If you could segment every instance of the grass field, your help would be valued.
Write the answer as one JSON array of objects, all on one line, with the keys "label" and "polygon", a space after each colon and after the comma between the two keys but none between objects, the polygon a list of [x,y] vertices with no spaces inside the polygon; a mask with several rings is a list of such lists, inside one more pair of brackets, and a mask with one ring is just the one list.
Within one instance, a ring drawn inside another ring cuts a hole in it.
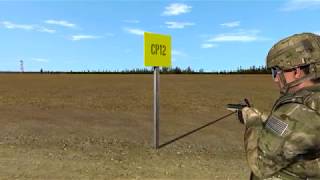
[{"label": "grass field", "polygon": [[[246,162],[243,146],[243,134],[244,128],[233,115],[180,140],[157,150],[152,149],[153,106],[153,75],[60,75],[0,74],[0,179],[236,179],[248,179],[249,171]],[[278,96],[278,92],[269,75],[161,75],[160,86],[161,143],[164,143],[215,119],[229,113],[225,108],[225,104],[238,102],[245,97],[249,98],[257,109],[265,111],[270,111],[273,102]]]}]

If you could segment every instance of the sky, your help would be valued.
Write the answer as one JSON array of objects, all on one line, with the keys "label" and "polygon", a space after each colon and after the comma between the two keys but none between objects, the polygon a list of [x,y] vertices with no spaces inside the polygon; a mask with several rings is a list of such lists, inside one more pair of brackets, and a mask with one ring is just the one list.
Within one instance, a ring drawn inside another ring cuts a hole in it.
[{"label": "sky", "polygon": [[240,67],[245,68],[253,65],[258,66],[265,65],[265,58],[272,45],[281,39],[296,33],[309,32],[320,34],[320,0],[288,0],[278,1],[274,0],[254,1],[247,0],[205,1],[175,1],[167,0],[161,1],[113,0],[65,0],[52,0],[34,1],[24,0],[8,1],[0,0],[0,71],[20,71],[20,60],[23,60],[25,71],[39,71],[41,68],[46,71],[121,70],[137,68],[144,68],[143,49],[143,32],[150,32],[170,35],[172,40],[172,66],[184,68],[189,66],[196,70],[202,69],[208,71],[234,70]]}]

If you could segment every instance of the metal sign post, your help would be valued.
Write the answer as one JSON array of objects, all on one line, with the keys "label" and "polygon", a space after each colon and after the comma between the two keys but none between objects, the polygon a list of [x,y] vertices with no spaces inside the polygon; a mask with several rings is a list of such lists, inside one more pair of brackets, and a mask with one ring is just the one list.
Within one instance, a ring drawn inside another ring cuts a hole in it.
[{"label": "metal sign post", "polygon": [[155,66],[154,69],[154,148],[157,149],[159,148],[159,121],[160,117],[159,110],[160,106],[159,95],[159,80],[160,78],[159,67]]},{"label": "metal sign post", "polygon": [[160,115],[159,108],[160,110],[159,91],[160,72],[159,67],[170,67],[171,65],[171,38],[169,35],[165,35],[145,32],[144,35],[144,65],[147,66],[152,66],[154,71],[154,109],[153,140],[153,145],[155,149],[156,149],[160,148],[159,141],[159,131]]}]

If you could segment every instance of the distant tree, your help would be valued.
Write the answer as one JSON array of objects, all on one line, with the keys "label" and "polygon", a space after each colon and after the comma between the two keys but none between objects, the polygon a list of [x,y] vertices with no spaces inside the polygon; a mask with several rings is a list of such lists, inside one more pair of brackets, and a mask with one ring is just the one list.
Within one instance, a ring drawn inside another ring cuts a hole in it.
[{"label": "distant tree", "polygon": [[175,67],[173,70],[173,72],[177,74],[181,74],[182,71],[181,70],[179,67]]},{"label": "distant tree", "polygon": [[162,73],[168,73],[169,68],[165,67],[164,66],[161,70]]},{"label": "distant tree", "polygon": [[185,71],[185,73],[191,74],[193,71],[190,66],[188,66]]}]

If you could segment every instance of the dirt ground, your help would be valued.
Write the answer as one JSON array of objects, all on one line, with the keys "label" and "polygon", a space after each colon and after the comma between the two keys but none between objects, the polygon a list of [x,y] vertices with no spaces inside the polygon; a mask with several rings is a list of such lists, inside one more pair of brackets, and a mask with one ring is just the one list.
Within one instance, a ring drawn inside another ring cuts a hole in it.
[{"label": "dirt ground", "polygon": [[[231,179],[248,179],[249,173],[243,147],[243,134],[244,128],[233,115],[158,150],[152,149],[153,107],[153,75],[62,75],[0,74],[0,179]],[[164,143],[229,113],[225,108],[225,104],[238,102],[245,97],[249,98],[256,108],[266,111],[270,110],[273,102],[279,94],[269,75],[161,75],[160,84],[160,105],[161,131],[160,142]]]}]

